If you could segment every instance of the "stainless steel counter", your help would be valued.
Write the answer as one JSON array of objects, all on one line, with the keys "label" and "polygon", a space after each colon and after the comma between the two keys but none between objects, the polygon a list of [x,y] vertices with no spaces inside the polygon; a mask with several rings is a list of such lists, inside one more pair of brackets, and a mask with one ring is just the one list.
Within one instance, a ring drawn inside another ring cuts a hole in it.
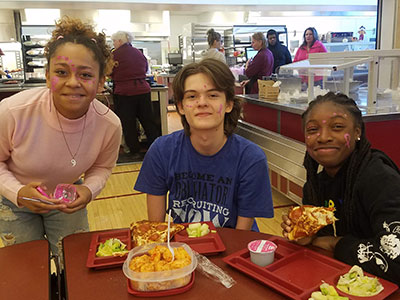
[{"label": "stainless steel counter", "polygon": [[38,87],[44,86],[47,84],[45,83],[28,83],[10,84],[4,84],[0,83],[0,93],[3,92],[18,92],[24,90],[33,88]]},{"label": "stainless steel counter", "polygon": [[[251,94],[247,95],[236,95],[241,98],[246,102],[261,106],[266,107],[280,111],[283,111],[295,114],[300,115],[307,109],[308,104],[300,104],[290,103],[286,104],[277,102],[273,102],[262,99],[259,98],[258,94]],[[374,122],[394,120],[400,120],[400,112],[396,112],[384,113],[369,113],[363,112],[363,118],[364,122]]]},{"label": "stainless steel counter", "polygon": [[[168,96],[168,88],[163,85],[157,85],[151,87],[151,98],[152,102],[158,102],[161,125],[162,135],[168,134],[167,114]],[[24,90],[33,88],[38,87],[42,87],[46,86],[46,83],[39,83],[23,84],[25,83],[17,84],[0,84],[0,100],[7,97]],[[96,98],[101,101],[106,105],[112,104],[112,96],[107,93],[105,94],[98,94]],[[107,104],[108,100],[110,103]]]}]

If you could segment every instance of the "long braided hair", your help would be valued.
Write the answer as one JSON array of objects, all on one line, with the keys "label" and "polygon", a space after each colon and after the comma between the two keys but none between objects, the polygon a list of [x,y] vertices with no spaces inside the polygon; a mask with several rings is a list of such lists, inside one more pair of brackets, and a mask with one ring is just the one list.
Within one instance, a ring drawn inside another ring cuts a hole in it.
[{"label": "long braided hair", "polygon": [[[346,176],[346,182],[344,196],[345,224],[346,230],[352,230],[354,225],[353,222],[355,219],[355,209],[354,190],[355,184],[362,169],[364,168],[371,157],[371,146],[366,137],[364,123],[362,119],[362,114],[354,100],[343,94],[330,92],[323,96],[319,96],[309,104],[308,108],[302,115],[303,130],[304,130],[305,122],[308,115],[316,105],[329,102],[342,106],[352,117],[355,123],[355,126],[361,128],[361,134],[360,139],[356,144],[354,151],[350,154]],[[303,198],[305,198],[313,204],[319,206],[319,201],[317,192],[319,191],[317,176],[317,172],[319,164],[306,152],[303,164],[307,172],[307,180],[308,184],[305,186]]]}]

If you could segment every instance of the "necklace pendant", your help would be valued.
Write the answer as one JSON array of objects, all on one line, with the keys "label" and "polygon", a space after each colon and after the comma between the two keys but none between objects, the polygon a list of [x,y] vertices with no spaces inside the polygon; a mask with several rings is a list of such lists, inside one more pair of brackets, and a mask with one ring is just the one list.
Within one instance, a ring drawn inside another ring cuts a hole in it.
[{"label": "necklace pendant", "polygon": [[75,159],[73,157],[71,160],[72,167],[75,167],[77,163]]}]

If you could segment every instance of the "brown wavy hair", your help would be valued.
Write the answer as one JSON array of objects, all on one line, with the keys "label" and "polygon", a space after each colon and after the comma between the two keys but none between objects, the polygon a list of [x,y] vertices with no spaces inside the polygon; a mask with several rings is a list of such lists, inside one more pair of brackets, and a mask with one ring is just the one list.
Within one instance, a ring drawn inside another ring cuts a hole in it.
[{"label": "brown wavy hair", "polygon": [[238,121],[242,111],[242,100],[235,96],[234,83],[235,85],[235,79],[229,67],[224,63],[215,59],[205,59],[197,63],[192,63],[186,66],[177,74],[172,83],[173,85],[174,100],[177,111],[180,115],[186,136],[190,136],[190,126],[186,119],[185,115],[180,114],[178,104],[182,103],[185,91],[184,89],[185,81],[189,76],[201,73],[209,77],[215,85],[216,89],[225,93],[227,103],[228,101],[233,102],[233,107],[231,112],[225,113],[224,122],[224,132],[226,136],[232,135],[237,126]]},{"label": "brown wavy hair", "polygon": [[100,68],[100,78],[111,73],[113,68],[114,62],[112,58],[110,47],[106,43],[106,35],[103,33],[96,33],[92,25],[84,23],[79,19],[64,16],[56,22],[56,27],[52,33],[52,37],[46,45],[44,50],[47,61],[47,68],[48,70],[50,61],[59,46],[69,43],[79,44],[84,46],[90,50],[94,55],[94,59],[99,63]]}]

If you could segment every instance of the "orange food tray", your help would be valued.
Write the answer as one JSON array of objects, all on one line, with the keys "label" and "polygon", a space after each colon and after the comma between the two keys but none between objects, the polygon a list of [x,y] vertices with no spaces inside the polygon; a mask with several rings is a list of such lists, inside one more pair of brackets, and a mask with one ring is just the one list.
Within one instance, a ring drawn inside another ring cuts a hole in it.
[{"label": "orange food tray", "polygon": [[[301,300],[307,300],[313,291],[319,291],[319,286],[323,281],[336,287],[339,277],[350,270],[351,266],[337,260],[303,247],[279,238],[269,239],[278,246],[275,255],[275,259],[273,263],[265,267],[261,267],[251,262],[249,250],[246,248],[232,254],[222,259],[226,263],[284,295],[292,299]],[[382,292],[377,295],[369,297],[360,297],[349,295],[337,290],[340,295],[349,297],[351,299],[378,300],[384,299],[398,289],[397,285],[381,278],[378,279],[384,288]],[[368,276],[375,276],[364,272]]]},{"label": "orange food tray", "polygon": [[185,229],[175,234],[174,238],[176,242],[180,242],[188,244],[193,250],[201,254],[206,255],[210,255],[217,254],[226,250],[226,248],[219,235],[216,231],[214,224],[210,220],[205,222],[199,222],[202,224],[206,223],[209,227],[210,231],[207,235],[200,237],[189,237],[186,229],[190,223],[183,223]]},{"label": "orange food tray", "polygon": [[114,267],[121,266],[124,262],[127,257],[127,253],[123,256],[115,256],[97,257],[96,254],[98,248],[100,244],[111,238],[117,238],[126,245],[126,249],[130,251],[132,243],[131,244],[130,229],[122,229],[120,230],[113,230],[97,233],[93,233],[92,238],[90,245],[86,266],[89,268],[93,268],[97,269]]}]

